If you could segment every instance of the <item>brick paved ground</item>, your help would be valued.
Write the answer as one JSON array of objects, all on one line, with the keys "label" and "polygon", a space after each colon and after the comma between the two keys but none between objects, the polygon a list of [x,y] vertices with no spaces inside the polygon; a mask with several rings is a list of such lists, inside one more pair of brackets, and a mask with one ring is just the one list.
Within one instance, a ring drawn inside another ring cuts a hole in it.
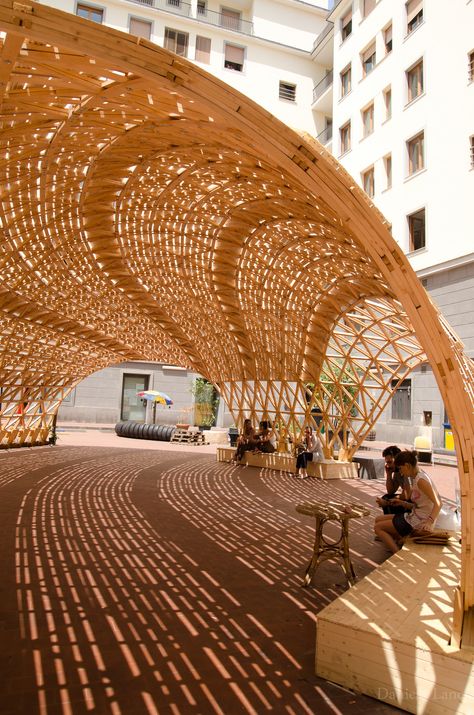
[{"label": "brick paved ground", "polygon": [[[371,504],[384,485],[373,481],[335,482],[302,481],[280,473],[215,463],[214,447],[183,447],[126,440],[98,432],[62,434],[58,446],[0,453],[0,670],[1,714],[109,713],[126,715],[162,713],[344,713],[390,713],[397,709],[324,682],[313,675],[316,613],[346,588],[342,572],[334,562],[323,565],[312,588],[301,588],[301,576],[310,554],[313,532],[311,520],[294,512],[299,501],[318,497],[361,501]],[[373,542],[371,517],[351,524],[352,557],[358,576],[364,576],[388,556],[381,544]]]}]

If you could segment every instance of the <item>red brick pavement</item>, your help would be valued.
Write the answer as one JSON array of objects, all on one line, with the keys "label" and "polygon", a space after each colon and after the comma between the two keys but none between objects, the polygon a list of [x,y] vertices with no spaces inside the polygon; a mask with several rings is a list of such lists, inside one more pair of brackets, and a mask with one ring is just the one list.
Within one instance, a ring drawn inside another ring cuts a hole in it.
[{"label": "red brick pavement", "polygon": [[[322,565],[310,589],[302,589],[302,574],[311,553],[314,523],[294,510],[298,501],[322,498],[357,500],[371,505],[384,488],[380,482],[299,480],[276,472],[220,464],[203,448],[174,449],[147,445],[96,433],[61,437],[60,446],[0,453],[0,571],[0,658],[2,715],[109,713],[126,715],[164,713],[236,714],[245,713],[390,713],[397,709],[330,684],[314,676],[314,649],[317,612],[346,589],[343,573],[335,562]],[[351,521],[351,554],[357,574],[363,577],[388,556],[381,544],[373,542],[371,518]],[[122,448],[84,445],[116,441]]]}]

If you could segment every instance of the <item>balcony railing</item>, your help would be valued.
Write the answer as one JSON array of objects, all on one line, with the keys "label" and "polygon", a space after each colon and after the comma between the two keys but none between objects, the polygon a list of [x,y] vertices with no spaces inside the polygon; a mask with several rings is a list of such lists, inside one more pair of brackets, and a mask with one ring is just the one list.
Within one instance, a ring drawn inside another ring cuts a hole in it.
[{"label": "balcony railing", "polygon": [[321,132],[316,137],[319,142],[324,145],[328,143],[332,140],[333,132],[333,130],[332,125],[329,125]]},{"label": "balcony railing", "polygon": [[321,32],[316,38],[313,44],[313,51],[317,49],[318,47],[323,41],[331,32],[334,28],[334,23],[330,22],[327,23],[327,24]]},{"label": "balcony railing", "polygon": [[326,76],[314,87],[313,92],[313,103],[333,84],[333,70],[330,70]]},{"label": "balcony railing", "polygon": [[229,16],[219,12],[203,9],[198,6],[196,15],[192,15],[191,4],[182,0],[129,0],[130,2],[179,15],[192,18],[197,21],[241,33],[247,35],[253,35],[253,23],[237,17]]}]

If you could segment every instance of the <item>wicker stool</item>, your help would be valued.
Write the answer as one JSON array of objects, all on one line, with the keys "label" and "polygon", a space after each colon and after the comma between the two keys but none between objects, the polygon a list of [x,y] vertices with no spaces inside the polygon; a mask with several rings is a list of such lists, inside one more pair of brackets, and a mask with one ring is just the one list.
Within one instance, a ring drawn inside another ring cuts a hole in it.
[{"label": "wicker stool", "polygon": [[[315,517],[316,521],[315,539],[312,558],[306,570],[303,586],[307,587],[311,582],[313,575],[320,564],[324,561],[332,559],[340,559],[343,570],[350,585],[355,582],[355,572],[350,558],[349,545],[349,520],[353,518],[360,518],[370,514],[370,509],[359,504],[335,502],[306,502],[296,506],[296,511],[300,513]],[[329,521],[337,521],[340,525],[341,531],[338,541],[327,541],[323,534],[324,524]]]}]

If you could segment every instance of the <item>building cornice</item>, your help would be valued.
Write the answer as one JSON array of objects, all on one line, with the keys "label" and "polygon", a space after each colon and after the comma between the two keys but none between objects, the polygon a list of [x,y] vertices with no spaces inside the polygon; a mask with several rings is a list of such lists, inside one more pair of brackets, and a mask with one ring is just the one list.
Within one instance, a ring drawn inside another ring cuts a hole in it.
[{"label": "building cornice", "polygon": [[[336,0],[336,1],[332,9],[329,13],[327,17],[328,20],[333,21],[334,21],[334,19],[338,17],[342,10],[341,5],[343,6],[346,4],[344,0]],[[348,7],[352,4],[349,2],[346,3]]]},{"label": "building cornice", "polygon": [[430,266],[416,271],[417,276],[421,279],[443,272],[465,266],[474,263],[474,253],[470,253],[450,260],[445,262]]}]

